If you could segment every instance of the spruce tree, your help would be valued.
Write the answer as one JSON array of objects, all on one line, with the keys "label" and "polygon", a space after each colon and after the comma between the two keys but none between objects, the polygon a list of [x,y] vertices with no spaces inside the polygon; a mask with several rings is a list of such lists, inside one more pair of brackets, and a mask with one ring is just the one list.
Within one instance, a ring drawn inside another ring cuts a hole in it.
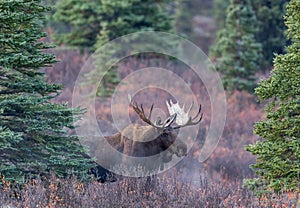
[{"label": "spruce tree", "polygon": [[256,79],[255,74],[259,67],[260,60],[261,46],[255,39],[256,27],[256,18],[250,2],[249,0],[231,0],[230,5],[227,10],[226,22],[225,23],[225,28],[218,33],[217,39],[214,47],[212,48],[210,56],[215,62],[217,71],[221,73],[223,82],[225,89],[232,91],[233,90],[247,90],[252,92],[256,84]]},{"label": "spruce tree", "polygon": [[266,110],[266,120],[257,122],[254,128],[254,133],[260,136],[262,139],[254,144],[247,146],[246,150],[257,156],[256,164],[252,166],[259,178],[252,179],[245,181],[247,185],[256,192],[261,193],[272,190],[276,192],[283,191],[299,191],[300,183],[300,26],[300,4],[299,0],[291,0],[287,7],[287,14],[285,20],[287,28],[287,36],[293,43],[286,48],[287,53],[283,55],[276,55],[274,62],[274,68],[269,78],[260,82],[260,86],[254,89],[260,100],[269,100]]},{"label": "spruce tree", "polygon": [[63,43],[73,47],[88,48],[94,50],[100,45],[106,42],[126,34],[142,30],[169,31],[172,27],[171,16],[166,12],[165,5],[171,0],[158,0],[154,1],[146,0],[125,0],[121,1],[117,0],[89,0],[85,1],[67,0],[65,1],[58,1],[56,5],[56,10],[54,16],[55,20],[64,24],[67,25],[65,31],[56,31],[60,33],[58,37],[59,43]]},{"label": "spruce tree", "polygon": [[[159,31],[170,32],[172,28],[172,23],[171,18],[165,10],[165,5],[170,0],[157,0],[154,2],[150,0],[125,0],[121,1],[113,0],[102,0],[99,13],[100,27],[101,28],[97,37],[97,42],[94,47],[95,49],[99,48],[105,43],[121,36],[140,31]],[[119,49],[115,48],[105,54],[97,54],[96,70],[91,72],[89,76],[90,83],[98,83],[99,80],[93,80],[98,77],[105,74],[99,86],[98,91],[98,96],[110,96],[113,92],[115,87],[119,82],[119,78],[117,69],[117,65],[113,66],[110,70],[106,72],[107,69],[103,67],[104,64],[108,66],[108,63],[103,63],[103,60],[109,60],[109,54],[117,53]]]},{"label": "spruce tree", "polygon": [[100,32],[96,35],[98,35],[98,42],[96,46],[102,45],[106,42],[127,34],[139,31],[147,30],[156,31],[170,31],[172,27],[171,19],[164,7],[169,0],[158,0],[154,1],[148,0],[125,0],[121,1],[113,0],[102,0],[100,6],[100,11],[98,11],[100,24]]},{"label": "spruce tree", "polygon": [[6,180],[18,182],[25,178],[40,175],[46,176],[53,173],[60,177],[67,176],[71,174],[85,176],[91,165],[90,159],[86,157],[85,150],[79,143],[77,136],[67,136],[67,130],[73,127],[73,115],[79,117],[82,110],[78,109],[71,109],[64,105],[55,104],[51,102],[52,98],[58,95],[63,86],[60,85],[45,83],[44,74],[40,72],[41,67],[45,67],[49,66],[56,61],[54,55],[46,53],[44,50],[50,47],[40,41],[47,35],[42,30],[41,25],[44,13],[50,9],[42,6],[39,0],[22,1],[16,0],[2,0],[0,3],[0,56],[0,174],[5,176]]},{"label": "spruce tree", "polygon": [[[261,62],[259,68],[264,71],[268,69],[273,65],[272,61],[274,57],[274,53],[278,53],[280,54],[284,53],[284,47],[287,41],[284,34],[285,28],[283,16],[284,16],[285,6],[288,0],[272,0],[274,1],[266,0],[252,0],[251,3],[256,16],[257,22],[256,21],[257,32],[255,33],[255,37],[256,41],[262,44],[262,57]],[[214,13],[215,19],[219,29],[223,29],[225,26],[226,12],[226,8],[229,6],[230,0],[214,0]]]},{"label": "spruce tree", "polygon": [[223,29],[225,24],[226,16],[226,12],[228,7],[230,3],[230,0],[214,0],[214,6],[213,8],[215,20],[217,25],[219,29]]},{"label": "spruce tree", "polygon": [[287,42],[284,32],[285,31],[284,18],[283,18],[285,11],[285,7],[288,0],[253,0],[252,4],[257,17],[258,22],[257,27],[258,25],[258,30],[256,34],[256,40],[262,44],[262,54],[263,58],[260,69],[267,69],[271,67],[273,63],[272,61],[275,53],[284,54],[284,48]]},{"label": "spruce tree", "polygon": [[55,12],[53,18],[57,22],[62,24],[64,27],[55,28],[56,34],[55,39],[58,44],[65,44],[71,47],[80,48],[81,50],[88,49],[92,48],[96,42],[97,34],[99,34],[100,29],[100,24],[99,13],[101,2],[103,0],[88,0],[84,1],[70,0],[64,0],[62,1],[57,1],[55,8]]},{"label": "spruce tree", "polygon": [[[172,28],[172,19],[165,9],[166,5],[171,0],[157,0],[153,1],[149,0],[95,0],[80,1],[72,0],[68,0],[66,1],[59,1],[56,5],[56,11],[54,18],[58,21],[68,25],[67,31],[60,31],[61,34],[58,37],[59,43],[64,43],[70,46],[77,47],[83,49],[87,49],[92,52],[99,48],[107,42],[124,35],[135,32],[148,30],[153,31],[162,31],[169,32]],[[89,82],[95,84],[100,80],[94,80],[101,75],[105,75],[99,87],[98,95],[105,96],[109,96],[113,90],[115,85],[119,83],[119,78],[116,66],[107,72],[102,66],[102,61],[109,57],[98,57],[99,61],[96,65],[96,70],[89,75]],[[103,55],[99,54],[99,56],[107,56]]]}]

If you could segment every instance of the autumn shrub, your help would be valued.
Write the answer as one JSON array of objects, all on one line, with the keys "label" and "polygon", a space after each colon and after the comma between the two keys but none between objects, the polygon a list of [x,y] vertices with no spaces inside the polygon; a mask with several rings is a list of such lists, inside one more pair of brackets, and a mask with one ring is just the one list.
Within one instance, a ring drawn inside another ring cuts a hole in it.
[{"label": "autumn shrub", "polygon": [[253,124],[258,120],[263,118],[262,106],[256,103],[256,97],[246,92],[237,91],[228,96],[227,101],[227,110],[226,123],[222,137],[215,151],[208,160],[205,165],[207,170],[208,170],[212,176],[219,172],[224,179],[241,180],[246,177],[253,177],[253,172],[250,170],[249,165],[255,162],[255,158],[250,154],[244,150],[245,145],[255,142],[258,138],[253,133]]},{"label": "autumn shrub", "polygon": [[185,175],[180,175],[175,171],[169,171],[159,175],[156,180],[156,185],[149,190],[146,189],[147,178],[125,178],[116,182],[103,184],[93,181],[87,183],[79,182],[74,178],[64,179],[52,178],[48,181],[38,180],[30,181],[17,191],[12,189],[0,189],[0,207],[7,205],[11,207],[46,207],[50,208],[61,207],[154,207],[296,207],[296,196],[273,196],[273,199],[267,198],[256,199],[247,189],[243,189],[238,183],[228,183],[226,186],[222,183],[213,181],[202,175],[198,175],[198,182],[197,184],[185,179]]}]

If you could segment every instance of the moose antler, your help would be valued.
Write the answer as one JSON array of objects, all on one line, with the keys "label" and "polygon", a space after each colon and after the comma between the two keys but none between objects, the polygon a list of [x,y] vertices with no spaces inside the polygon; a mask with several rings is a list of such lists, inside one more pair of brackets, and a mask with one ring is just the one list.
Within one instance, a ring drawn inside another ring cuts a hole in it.
[{"label": "moose antler", "polygon": [[151,116],[154,105],[152,103],[148,117],[146,117],[142,104],[141,104],[139,108],[137,103],[132,101],[132,99],[130,95],[128,95],[129,105],[130,103],[130,105],[143,121],[147,123],[152,126],[154,126],[156,125],[152,123],[150,119],[151,119]]},{"label": "moose antler", "polygon": [[129,104],[139,116],[143,121],[152,126],[156,128],[165,128],[171,125],[175,120],[177,115],[175,114],[171,114],[171,116],[167,118],[164,122],[161,122],[160,118],[159,117],[155,123],[153,123],[151,121],[151,116],[154,105],[153,104],[151,105],[148,117],[145,114],[142,103],[140,106],[140,108],[137,103],[132,101],[132,98],[129,94],[128,96]]},{"label": "moose antler", "polygon": [[[177,116],[175,123],[179,125],[175,127],[172,129],[177,129],[182,127],[194,125],[198,124],[202,119],[203,115],[201,112],[201,104],[197,113],[193,118],[190,116],[189,115],[194,104],[194,102],[193,101],[187,112],[184,111],[185,105],[181,108],[178,101],[177,102],[175,105],[172,101],[173,100],[169,100],[169,103],[167,100],[166,103],[170,115],[174,114],[178,115]],[[200,112],[201,114],[201,116],[199,118]]]}]

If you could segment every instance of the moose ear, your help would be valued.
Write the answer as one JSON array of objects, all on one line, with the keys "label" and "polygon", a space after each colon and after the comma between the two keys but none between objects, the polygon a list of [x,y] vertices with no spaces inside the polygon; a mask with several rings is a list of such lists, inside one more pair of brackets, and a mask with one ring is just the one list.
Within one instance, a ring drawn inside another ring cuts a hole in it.
[{"label": "moose ear", "polygon": [[170,126],[176,119],[177,114],[176,113],[172,115],[165,120],[163,124],[163,128],[166,128]]}]

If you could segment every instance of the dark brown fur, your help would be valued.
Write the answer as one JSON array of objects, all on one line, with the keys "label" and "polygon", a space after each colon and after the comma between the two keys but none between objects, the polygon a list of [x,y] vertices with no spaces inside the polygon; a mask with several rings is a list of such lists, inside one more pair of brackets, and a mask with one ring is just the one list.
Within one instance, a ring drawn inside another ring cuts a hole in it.
[{"label": "dark brown fur", "polygon": [[140,157],[146,157],[158,154],[163,151],[167,151],[169,158],[165,158],[164,162],[165,161],[170,161],[175,153],[179,157],[183,156],[187,154],[187,146],[180,139],[176,139],[176,131],[175,133],[171,126],[166,129],[162,130],[151,126],[144,126],[136,124],[131,124],[122,131],[106,138],[110,145],[114,148],[120,152],[129,156]]}]

